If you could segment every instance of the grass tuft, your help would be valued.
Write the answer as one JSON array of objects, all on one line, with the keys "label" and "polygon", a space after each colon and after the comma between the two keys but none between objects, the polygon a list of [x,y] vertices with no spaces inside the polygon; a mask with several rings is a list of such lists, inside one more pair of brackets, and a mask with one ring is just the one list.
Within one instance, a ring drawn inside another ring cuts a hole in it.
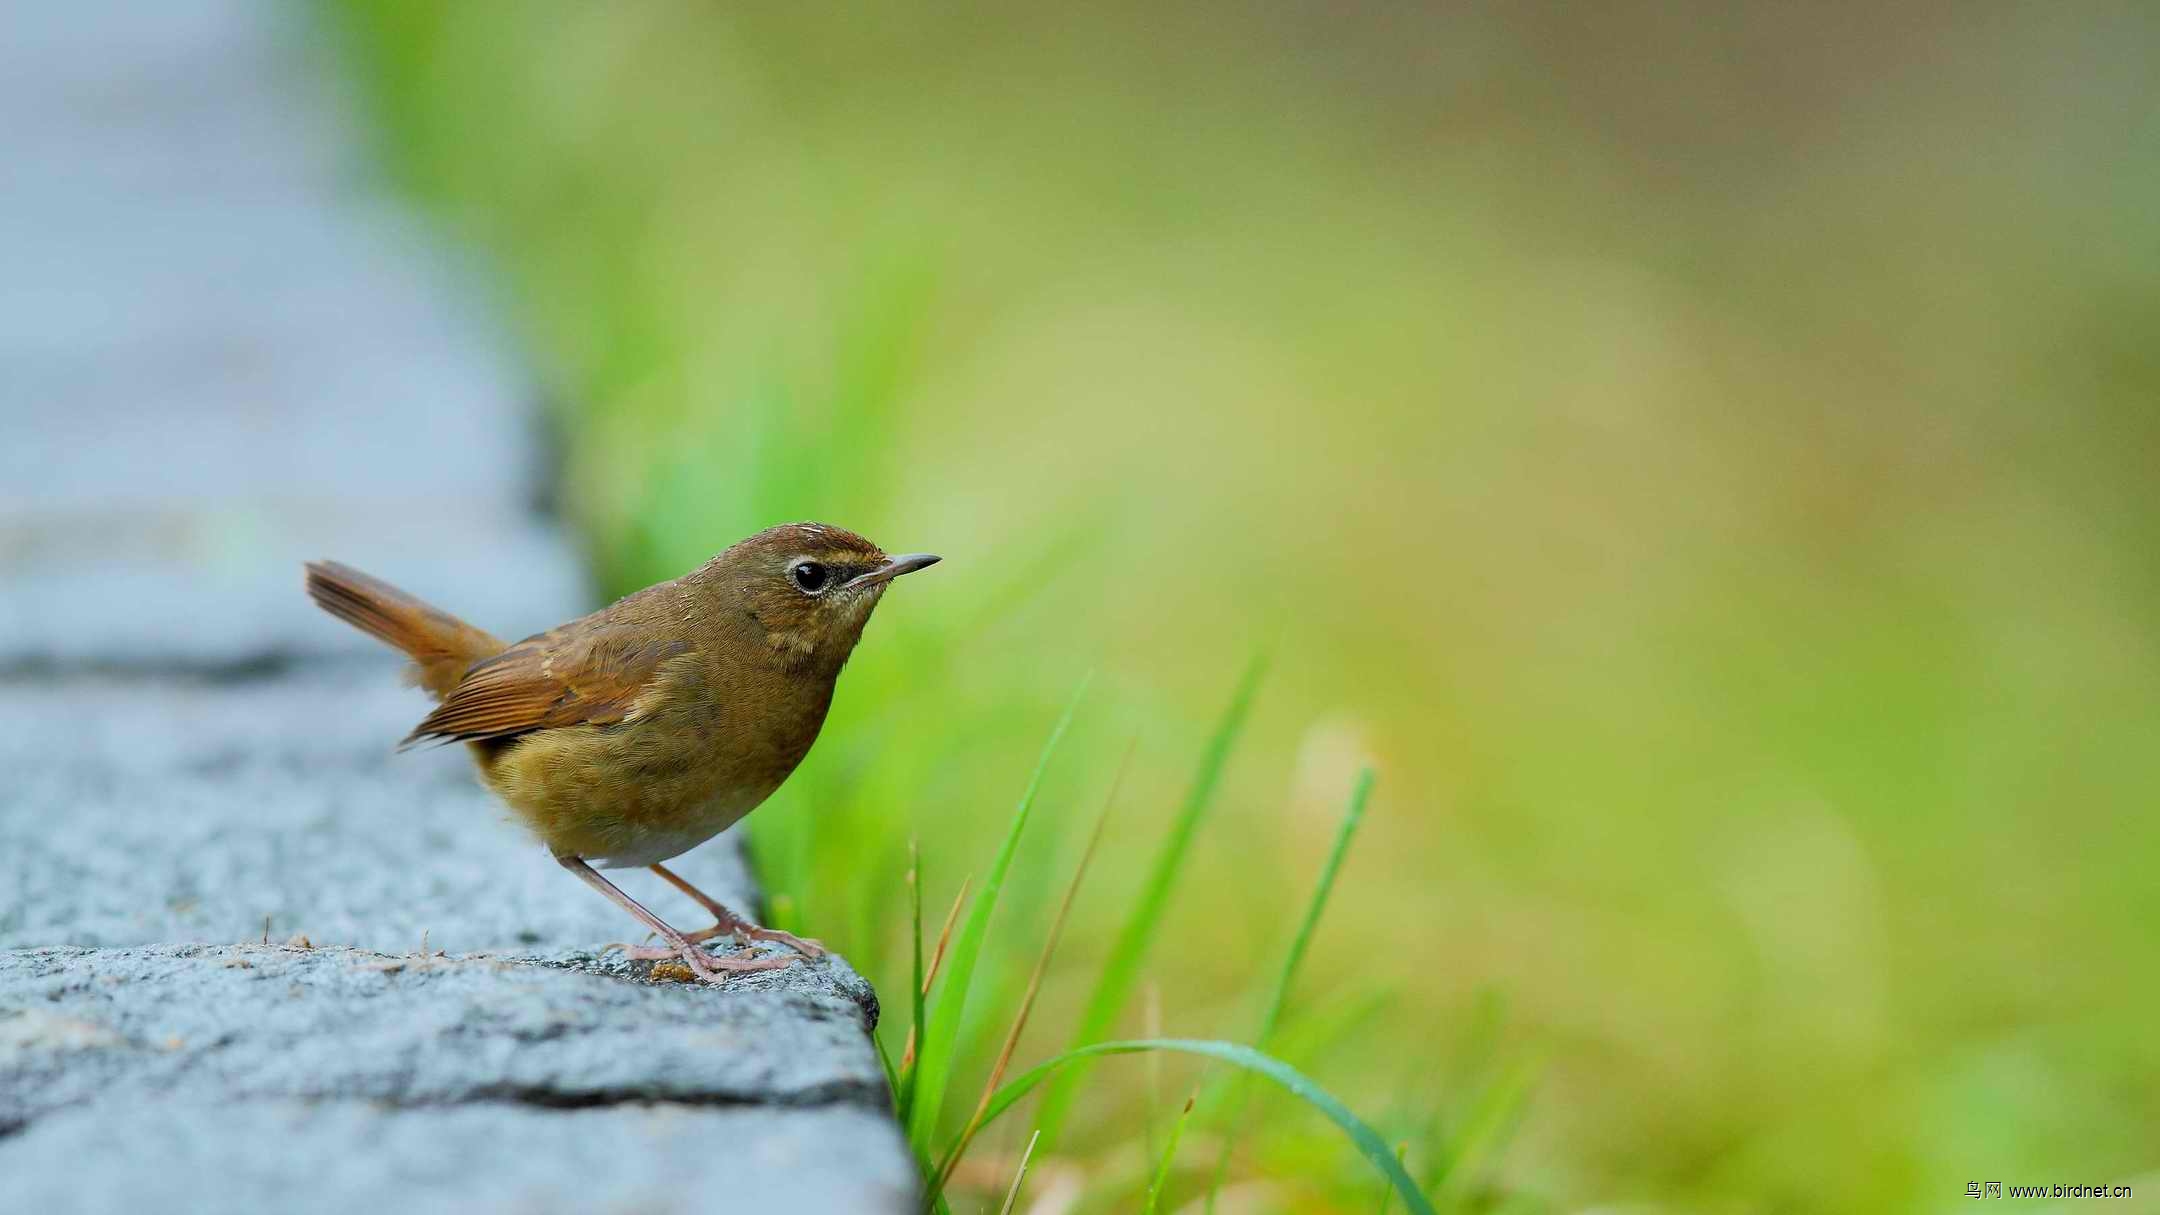
[{"label": "grass tuft", "polygon": [[[1267,665],[1267,654],[1260,650],[1249,661],[1201,759],[1200,767],[1128,918],[1113,947],[1072,1039],[1076,1045],[1106,1038],[1130,996],[1150,944],[1161,929],[1171,891],[1183,867],[1200,820],[1211,801],[1228,758],[1245,723]],[[1084,1065],[1059,1076],[1045,1095],[1039,1121],[1046,1149],[1053,1148],[1085,1071]]]},{"label": "grass tuft", "polygon": [[[1275,982],[1253,1043],[1262,1052],[1270,1047],[1288,997],[1353,838],[1362,819],[1376,777],[1369,766],[1361,769],[1356,777],[1343,818]],[[1205,1211],[1213,1215],[1217,1194],[1226,1176],[1248,1092],[1245,1076],[1236,1085],[1225,1132],[1207,1196]]]},{"label": "grass tuft", "polygon": [[1075,1048],[1037,1065],[1002,1087],[990,1103],[983,1121],[985,1126],[1049,1078],[1069,1065],[1088,1062],[1103,1056],[1163,1051],[1187,1054],[1224,1062],[1269,1079],[1326,1117],[1347,1136],[1362,1156],[1383,1174],[1412,1215],[1434,1215],[1434,1209],[1381,1135],[1315,1082],[1280,1060],[1242,1044],[1211,1040],[1165,1038],[1103,1042]]},{"label": "grass tuft", "polygon": [[1057,911],[999,1055],[987,1079],[977,1105],[926,1188],[932,1199],[941,1196],[952,1174],[983,1123],[986,1110],[1006,1072],[1033,1009],[1050,962],[1061,939],[1070,910],[1094,858],[1130,763],[1134,746],[1129,744],[1116,772],[1085,849]]},{"label": "grass tuft", "polygon": [[927,1008],[925,1029],[914,1065],[915,1079],[908,1117],[909,1141],[919,1160],[928,1160],[956,1053],[956,1044],[977,964],[1002,887],[1045,773],[1092,682],[1092,674],[1082,680],[1052,731],[1011,820],[995,860],[959,934],[953,943],[944,982]]}]

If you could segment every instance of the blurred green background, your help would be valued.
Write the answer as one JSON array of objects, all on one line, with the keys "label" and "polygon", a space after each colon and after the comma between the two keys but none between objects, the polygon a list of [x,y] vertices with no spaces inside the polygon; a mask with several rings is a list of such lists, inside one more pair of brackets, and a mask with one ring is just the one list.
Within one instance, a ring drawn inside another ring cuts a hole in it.
[{"label": "blurred green background", "polygon": [[[887,1033],[905,1033],[907,840],[920,837],[932,922],[991,851],[1059,705],[1088,669],[1102,676],[1050,780],[999,919],[963,1094],[977,1084],[1128,738],[1133,768],[1020,1060],[1060,1047],[1241,666],[1262,647],[1273,663],[1124,1030],[1246,1037],[1360,761],[1381,775],[1279,1048],[1408,1149],[1446,1207],[1905,1211],[1961,1204],[1967,1180],[2121,1180],[2160,1166],[2160,1034],[2154,1034],[2160,790],[2160,261],[2160,10],[2151,6],[1265,5],[924,6],[415,4],[349,0],[331,9],[378,116],[385,163],[492,262],[508,313],[557,406],[568,505],[612,591],[676,575],[754,528],[813,517],[948,559],[886,602],[807,765],[752,824],[776,917],[840,947],[887,992]],[[1095,1069],[1074,1127],[1030,1190],[1086,1189],[1079,1210],[1129,1209],[1191,1070],[1115,1060]],[[1270,1098],[1238,1153],[1226,1210],[1371,1211],[1380,1184],[1308,1110]],[[985,1135],[980,1190],[1001,1187],[1027,1130],[1018,1117]],[[1193,1129],[1166,1210],[1196,1199],[1215,1152]]]}]

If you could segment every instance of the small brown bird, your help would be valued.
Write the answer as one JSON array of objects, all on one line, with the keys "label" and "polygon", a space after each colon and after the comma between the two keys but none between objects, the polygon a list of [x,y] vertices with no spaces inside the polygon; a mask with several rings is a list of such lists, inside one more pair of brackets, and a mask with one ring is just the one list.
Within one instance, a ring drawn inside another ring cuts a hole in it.
[{"label": "small brown bird", "polygon": [[[679,957],[700,979],[719,983],[726,972],[775,968],[794,959],[717,958],[698,945],[717,936],[780,941],[811,957],[823,951],[817,944],[758,926],[698,890],[662,864],[734,824],[774,792],[807,754],[827,714],[837,677],[891,580],[939,561],[928,553],[890,557],[860,535],[818,523],[777,526],[742,540],[682,578],[646,588],[586,617],[511,645],[358,570],[329,561],[307,565],[306,590],[324,610],[406,653],[414,662],[409,677],[441,702],[400,745],[432,740],[467,742],[484,782],[509,805],[564,866],[639,919],[666,944],[629,950],[636,958]],[[687,934],[673,928],[598,873],[594,867],[647,867],[715,915],[714,927]]]}]

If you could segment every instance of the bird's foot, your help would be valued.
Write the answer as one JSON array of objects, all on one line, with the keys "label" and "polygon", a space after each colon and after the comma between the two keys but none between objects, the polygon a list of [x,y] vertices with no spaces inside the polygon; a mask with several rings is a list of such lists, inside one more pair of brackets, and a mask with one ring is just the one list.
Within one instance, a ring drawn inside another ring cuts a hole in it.
[{"label": "bird's foot", "polygon": [[700,942],[729,934],[746,944],[758,941],[767,941],[785,945],[807,958],[816,959],[827,952],[821,943],[782,931],[759,926],[703,892],[662,864],[654,864],[649,867],[657,875],[690,897],[715,917],[716,923],[711,927],[685,935],[689,941]]},{"label": "bird's foot", "polygon": [[620,950],[627,959],[651,961],[680,961],[698,980],[716,984],[724,982],[727,974],[775,970],[792,965],[797,959],[788,956],[750,957],[714,955],[699,947],[692,938],[687,938],[682,946],[665,944],[654,946],[615,943],[608,946],[608,950]]},{"label": "bird's foot", "polygon": [[733,919],[723,919],[711,927],[686,934],[686,939],[693,942],[702,942],[724,936],[732,936],[746,944],[761,941],[771,942],[787,946],[810,960],[822,957],[827,951],[820,941],[802,938],[788,932],[763,927],[738,917]]}]

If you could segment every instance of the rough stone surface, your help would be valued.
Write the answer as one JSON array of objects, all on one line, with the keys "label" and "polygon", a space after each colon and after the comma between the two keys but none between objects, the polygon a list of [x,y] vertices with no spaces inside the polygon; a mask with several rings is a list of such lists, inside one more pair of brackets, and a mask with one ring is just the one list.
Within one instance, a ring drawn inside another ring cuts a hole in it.
[{"label": "rough stone surface", "polygon": [[[461,747],[393,753],[394,743],[425,710],[425,696],[398,685],[393,657],[380,651],[358,661],[306,663],[272,677],[214,680],[102,673],[61,678],[0,680],[0,768],[13,774],[0,796],[0,947],[248,941],[305,934],[313,941],[405,953],[421,944],[454,952],[586,948],[633,934],[634,922],[553,864],[478,784]],[[723,839],[681,858],[676,870],[723,901],[752,902],[750,880],[731,841]],[[642,870],[613,876],[663,916],[692,926],[704,923],[695,906]]]},{"label": "rough stone surface", "polygon": [[638,979],[628,964],[574,953],[545,961],[271,945],[180,946],[102,950],[55,948],[0,953],[0,1125],[24,1125],[65,1108],[92,1103],[366,1100],[387,1107],[437,1107],[499,1102],[542,1108],[580,1108],[636,1102],[876,1109],[885,1081],[866,1033],[876,1004],[865,983],[835,958],[736,977],[719,990]]},{"label": "rough stone surface", "polygon": [[520,635],[558,622],[558,610],[584,602],[582,580],[567,548],[530,513],[539,465],[531,385],[457,279],[455,262],[381,195],[364,188],[365,168],[329,81],[330,50],[301,7],[256,0],[192,0],[151,6],[91,0],[63,5],[11,5],[0,47],[0,156],[8,197],[0,215],[0,489],[0,670],[80,666],[234,667],[270,657],[360,651],[373,644],[349,630],[325,630],[293,588],[297,561],[327,555],[382,569],[490,628]]},{"label": "rough stone surface", "polygon": [[[369,1214],[617,1212],[662,1215],[679,1212],[888,1211],[913,1209],[897,1131],[876,1115],[851,1107],[792,1109],[627,1105],[565,1110],[496,1105],[397,1109],[359,1102],[273,1102],[234,1105],[75,1109],[41,1121],[21,1135],[17,1152],[65,1166],[10,1175],[3,1184],[9,1209],[40,1213],[87,1210],[222,1215],[238,1210]],[[158,1172],[111,1166],[137,1157],[171,1162]],[[507,1151],[519,1156],[515,1171],[475,1166]],[[835,1144],[861,1145],[861,1157],[836,1160]],[[203,1138],[187,1128],[215,1124],[221,1133]]]},{"label": "rough stone surface", "polygon": [[[262,0],[92,1],[14,9],[0,47],[0,265],[0,799],[0,1209],[65,1212],[713,1210],[887,1212],[914,1210],[914,1167],[886,1108],[870,988],[837,957],[707,985],[667,982],[599,947],[637,934],[634,922],[559,869],[480,789],[461,750],[392,752],[427,702],[397,682],[398,659],[307,603],[299,562],[329,555],[374,571],[502,635],[520,636],[591,607],[573,552],[544,516],[533,392],[446,254],[369,184],[311,10]],[[732,905],[754,910],[757,893],[732,838],[678,860],[677,871]],[[688,928],[705,922],[689,901],[642,872],[618,876],[634,895]]]}]

